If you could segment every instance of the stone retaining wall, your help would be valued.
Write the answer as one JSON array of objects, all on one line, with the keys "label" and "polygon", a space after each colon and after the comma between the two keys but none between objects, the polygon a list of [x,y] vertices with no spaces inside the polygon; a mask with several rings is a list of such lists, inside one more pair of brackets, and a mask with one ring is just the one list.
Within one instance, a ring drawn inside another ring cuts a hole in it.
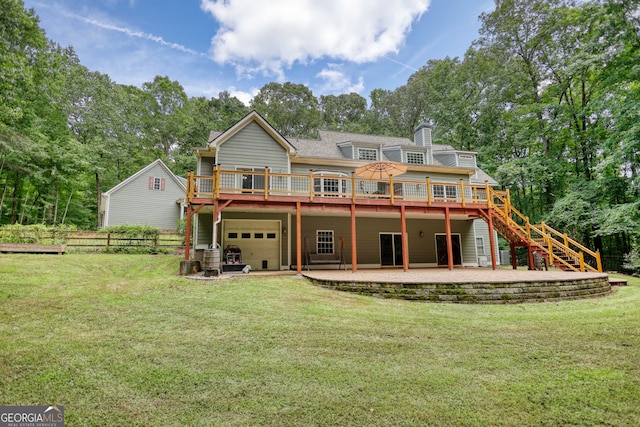
[{"label": "stone retaining wall", "polygon": [[604,276],[587,279],[581,279],[541,282],[487,283],[460,283],[456,284],[440,283],[381,283],[325,280],[314,278],[309,278],[314,284],[326,288],[382,298],[392,298],[421,301],[467,303],[506,303],[539,302],[578,299],[608,295],[612,290],[608,278]]}]

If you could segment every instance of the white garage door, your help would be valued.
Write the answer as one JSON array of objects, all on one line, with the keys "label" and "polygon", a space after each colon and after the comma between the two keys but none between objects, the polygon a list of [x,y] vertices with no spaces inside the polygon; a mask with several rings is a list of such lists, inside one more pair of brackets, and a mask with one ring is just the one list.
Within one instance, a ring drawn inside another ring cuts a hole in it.
[{"label": "white garage door", "polygon": [[241,251],[242,259],[243,263],[250,265],[252,270],[280,270],[281,226],[281,221],[277,220],[230,220],[223,220],[223,249],[230,245],[237,246]]}]

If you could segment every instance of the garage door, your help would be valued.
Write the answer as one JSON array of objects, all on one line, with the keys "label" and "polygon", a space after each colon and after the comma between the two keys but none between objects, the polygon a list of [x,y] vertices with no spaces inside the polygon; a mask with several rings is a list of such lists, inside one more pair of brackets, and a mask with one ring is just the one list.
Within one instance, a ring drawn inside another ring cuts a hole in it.
[{"label": "garage door", "polygon": [[281,221],[277,220],[223,220],[223,249],[230,245],[234,245],[240,248],[243,263],[250,265],[252,270],[280,270],[281,226]]}]

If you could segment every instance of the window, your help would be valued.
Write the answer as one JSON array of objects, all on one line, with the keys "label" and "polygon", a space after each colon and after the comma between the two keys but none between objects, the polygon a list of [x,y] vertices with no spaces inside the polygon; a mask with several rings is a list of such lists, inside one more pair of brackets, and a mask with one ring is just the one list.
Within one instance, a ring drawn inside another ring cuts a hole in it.
[{"label": "window", "polygon": [[457,199],[457,195],[458,191],[457,186],[453,185],[439,185],[437,184],[432,186],[433,190],[433,198],[452,199]]},{"label": "window", "polygon": [[334,239],[333,230],[317,230],[316,235],[317,249],[316,254],[334,254]]},{"label": "window", "polygon": [[313,182],[314,188],[314,193],[327,197],[341,197],[342,193],[347,193],[347,180],[346,178],[329,173],[331,175],[326,175],[314,178]]},{"label": "window", "polygon": [[485,250],[484,242],[484,238],[482,237],[476,237],[476,242],[477,254],[478,256],[482,256],[486,255]]},{"label": "window", "polygon": [[232,232],[228,233],[228,238],[231,239],[237,239],[238,237],[238,233],[236,232]]},{"label": "window", "polygon": [[236,169],[239,171],[252,172],[256,172],[254,173],[241,174],[241,186],[242,190],[248,190],[247,192],[251,192],[250,190],[255,190],[257,189],[262,190],[265,188],[265,184],[264,175],[259,174],[265,172],[265,168],[242,168],[240,167]]},{"label": "window", "polygon": [[379,158],[377,156],[378,152],[376,149],[365,148],[358,148],[358,160],[375,161]]},{"label": "window", "polygon": [[254,233],[254,238],[257,239],[263,239],[264,237],[264,233]]},{"label": "window", "polygon": [[165,189],[165,178],[149,176],[148,190],[160,191],[164,191]]},{"label": "window", "polygon": [[406,159],[407,163],[414,164],[424,164],[424,153],[418,152],[407,152],[406,155]]},{"label": "window", "polygon": [[241,233],[242,240],[243,239],[250,239],[251,237],[251,233]]}]

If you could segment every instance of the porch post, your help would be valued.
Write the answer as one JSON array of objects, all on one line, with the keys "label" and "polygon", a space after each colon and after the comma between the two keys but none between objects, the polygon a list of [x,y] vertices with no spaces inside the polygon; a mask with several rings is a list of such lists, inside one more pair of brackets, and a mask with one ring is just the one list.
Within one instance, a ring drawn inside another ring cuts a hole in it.
[{"label": "porch post", "polygon": [[494,247],[495,243],[492,216],[493,218],[493,212],[490,208],[488,211],[488,224],[489,238],[491,254],[491,260],[492,270],[496,270],[497,266]]},{"label": "porch post", "polygon": [[445,217],[446,239],[447,248],[448,262],[448,269],[452,271],[454,267],[453,260],[452,237],[451,230],[450,215],[450,211],[449,207],[445,207]]},{"label": "porch post", "polygon": [[529,270],[535,270],[535,266],[534,255],[533,246],[531,245],[529,245],[527,246],[528,250],[528,256]]},{"label": "porch post", "polygon": [[192,211],[192,207],[190,203],[188,203],[187,206],[186,227],[185,232],[185,261],[189,261],[190,256],[191,238],[191,227]]},{"label": "porch post", "polygon": [[406,233],[407,233],[406,224],[406,210],[404,204],[401,207],[401,237],[402,249],[403,265],[403,269],[406,273],[409,267],[409,262],[408,245]]},{"label": "porch post", "polygon": [[517,269],[516,249],[516,247],[514,243],[510,243],[511,262],[512,266],[513,269]]},{"label": "porch post", "polygon": [[302,251],[301,224],[301,206],[300,202],[296,202],[296,247],[297,269],[297,274],[302,274]]},{"label": "porch post", "polygon": [[356,228],[356,209],[355,204],[352,203],[351,208],[351,246],[352,268],[352,272],[357,272],[357,250],[356,235],[357,237]]}]

